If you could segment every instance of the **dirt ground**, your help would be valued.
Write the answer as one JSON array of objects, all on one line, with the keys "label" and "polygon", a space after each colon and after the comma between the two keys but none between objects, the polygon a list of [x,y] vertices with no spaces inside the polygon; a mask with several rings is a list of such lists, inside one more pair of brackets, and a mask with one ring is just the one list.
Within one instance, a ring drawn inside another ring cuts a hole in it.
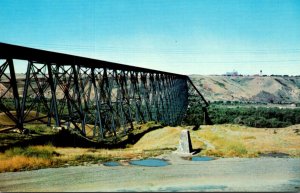
[{"label": "dirt ground", "polygon": [[[217,159],[210,161],[193,161],[183,158],[174,152],[178,144],[180,133],[184,127],[166,127],[154,130],[144,135],[137,143],[124,149],[97,149],[47,146],[42,148],[52,148],[60,154],[59,158],[82,155],[95,155],[119,157],[123,156],[124,160],[119,160],[122,166],[111,167],[105,166],[100,161],[95,164],[87,162],[80,166],[69,166],[57,168],[49,168],[29,171],[0,173],[0,191],[31,192],[77,191],[81,192],[100,191],[222,191],[300,191],[300,146],[299,125],[277,129],[260,129],[234,125],[214,125],[212,126],[204,126],[195,131],[190,129],[193,148],[203,148],[199,155],[214,154]],[[167,160],[170,164],[164,167],[149,167],[128,165],[128,160],[132,159],[143,158],[143,155],[160,158]],[[256,157],[248,158],[254,153],[271,153],[273,152],[289,154],[283,158],[275,157]],[[158,157],[157,152],[166,152]]]},{"label": "dirt ground", "polygon": [[0,191],[11,191],[22,192],[26,191],[39,192],[70,191],[74,192],[107,191],[197,191],[300,191],[300,158],[221,158],[210,161],[192,161],[183,159],[176,154],[171,153],[159,156],[169,161],[170,165],[163,167],[150,167],[129,165],[125,165],[113,167],[105,166],[101,164],[97,164],[86,166],[80,166],[61,168],[52,168],[29,171],[0,173]]}]

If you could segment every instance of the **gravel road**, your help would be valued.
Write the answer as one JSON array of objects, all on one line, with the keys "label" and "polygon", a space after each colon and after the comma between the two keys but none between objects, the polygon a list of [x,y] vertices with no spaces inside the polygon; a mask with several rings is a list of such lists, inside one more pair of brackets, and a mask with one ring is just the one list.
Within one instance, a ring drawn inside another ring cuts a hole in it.
[{"label": "gravel road", "polygon": [[74,167],[41,169],[33,171],[17,172],[0,173],[0,191],[13,191],[18,192],[31,191],[46,192],[61,191],[82,191],[148,191],[278,191],[285,191],[300,192],[300,158],[222,158],[211,161],[191,161],[182,159],[175,154],[170,154],[161,157],[169,160],[170,165],[163,167],[147,167],[130,165],[110,167],[102,165],[78,166]]}]

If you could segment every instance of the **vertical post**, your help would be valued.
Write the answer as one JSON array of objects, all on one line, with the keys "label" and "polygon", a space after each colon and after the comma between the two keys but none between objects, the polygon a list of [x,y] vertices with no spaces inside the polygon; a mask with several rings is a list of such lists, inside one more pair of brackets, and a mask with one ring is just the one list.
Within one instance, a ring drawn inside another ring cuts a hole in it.
[{"label": "vertical post", "polygon": [[79,69],[77,72],[76,67],[74,64],[72,65],[74,78],[75,91],[74,95],[75,93],[77,97],[77,102],[79,106],[79,112],[80,110],[79,115],[81,120],[82,130],[83,134],[86,134],[85,129],[85,124],[84,113],[82,108],[80,95],[79,84],[78,77]]},{"label": "vertical post", "polygon": [[23,117],[22,119],[21,114],[20,101],[18,91],[17,82],[15,73],[14,64],[12,59],[7,59],[10,71],[11,79],[10,78],[10,83],[12,87],[13,91],[14,100],[16,111],[17,121],[16,125],[18,129],[23,130]]},{"label": "vertical post", "polygon": [[[60,126],[60,122],[59,117],[57,105],[56,92],[56,88],[54,84],[53,75],[52,69],[50,64],[48,63],[47,62],[48,74],[49,75],[48,79],[51,91],[52,99],[52,106],[54,111],[55,123],[56,126]],[[56,71],[55,73],[57,73]]]},{"label": "vertical post", "polygon": [[169,78],[169,76],[168,75],[164,75],[163,84],[164,93],[164,97],[165,103],[164,102],[165,107],[165,111],[167,122],[167,124],[171,125],[175,124],[172,122],[172,118],[171,114],[172,112],[171,107],[170,103],[171,105],[171,99],[169,91],[170,91]]},{"label": "vertical post", "polygon": [[30,74],[32,65],[32,61],[29,61],[28,64],[26,74],[24,89],[23,94],[21,109],[20,116],[22,119],[24,123],[25,119],[24,115],[26,102],[28,89],[29,84],[30,80]]},{"label": "vertical post", "polygon": [[[123,96],[125,99],[126,104],[127,104],[129,117],[127,116],[126,116],[130,123],[130,128],[133,129],[134,129],[133,124],[132,115],[130,103],[130,97],[128,91],[128,87],[127,82],[126,75],[124,70],[122,70],[122,87],[121,85]],[[127,115],[127,114],[128,113],[124,114]]]},{"label": "vertical post", "polygon": [[141,76],[140,87],[142,91],[143,99],[145,106],[144,108],[146,108],[145,111],[145,113],[147,121],[152,120],[151,112],[150,111],[149,106],[148,102],[149,104],[149,96],[147,84],[147,74],[145,73],[144,72]]},{"label": "vertical post", "polygon": [[100,101],[98,97],[98,92],[99,94],[95,79],[95,75],[94,70],[96,69],[92,68],[91,70],[92,82],[94,87],[95,97],[96,107],[97,109],[96,114],[96,118],[95,123],[98,118],[101,135],[102,140],[104,138],[104,134],[101,118],[100,105]]},{"label": "vertical post", "polygon": [[157,116],[158,121],[162,121],[163,123],[163,115],[161,111],[161,103],[160,98],[161,100],[160,96],[161,98],[160,92],[161,92],[159,84],[160,78],[159,79],[159,74],[156,74],[155,77],[155,87],[156,107]]},{"label": "vertical post", "polygon": [[103,75],[104,79],[103,77],[105,84],[105,88],[106,86],[105,91],[107,93],[105,93],[107,97],[107,101],[111,115],[110,119],[111,121],[111,128],[113,132],[115,137],[116,137],[115,119],[115,116],[113,107],[111,101],[111,93],[112,89],[110,83],[109,78],[107,74],[107,68],[104,68],[104,73]]},{"label": "vertical post", "polygon": [[120,125],[124,127],[124,134],[126,134],[126,120],[125,118],[126,114],[124,110],[124,103],[123,98],[124,98],[122,90],[122,85],[121,87],[122,81],[121,71],[118,72],[117,70],[114,71],[115,75],[114,74],[117,87],[116,104],[117,114]]},{"label": "vertical post", "polygon": [[183,98],[182,107],[181,112],[179,118],[179,122],[177,123],[181,123],[183,119],[184,113],[186,112],[188,105],[188,96],[189,98],[188,94],[189,96],[188,91],[188,85],[187,78],[189,77],[182,79],[180,79],[183,85],[181,89],[184,90],[182,98]]},{"label": "vertical post", "polygon": [[[17,123],[18,121],[14,115],[12,115],[12,114],[6,106],[2,103],[2,99],[8,91],[12,86],[11,84],[4,93],[3,92],[1,97],[0,95],[0,107],[1,111],[3,111],[6,115],[8,117],[14,122]],[[6,60],[7,61],[3,63],[5,64],[0,65],[0,80],[3,75],[8,79],[10,80],[10,76],[9,78],[5,73],[5,71],[8,67],[8,61]],[[16,126],[15,124],[15,126],[14,129]]]},{"label": "vertical post", "polygon": [[145,123],[145,113],[142,108],[142,100],[141,95],[142,93],[141,94],[141,89],[140,85],[141,81],[140,79],[139,81],[139,76],[141,80],[141,76],[142,76],[141,73],[136,73],[136,88],[138,95],[138,109],[140,116],[142,119],[143,123]]},{"label": "vertical post", "polygon": [[159,121],[158,115],[157,111],[158,113],[156,102],[156,92],[155,81],[154,76],[151,72],[150,77],[150,81],[151,87],[150,85],[151,91],[151,98],[150,102],[151,110],[151,116],[155,121]]}]

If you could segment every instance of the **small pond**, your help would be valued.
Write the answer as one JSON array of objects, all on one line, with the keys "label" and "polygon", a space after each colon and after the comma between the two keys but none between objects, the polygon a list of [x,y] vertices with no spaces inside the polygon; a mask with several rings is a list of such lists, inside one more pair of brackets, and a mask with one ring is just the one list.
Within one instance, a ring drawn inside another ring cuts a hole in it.
[{"label": "small pond", "polygon": [[144,166],[153,167],[160,167],[169,165],[170,164],[166,161],[162,159],[158,159],[148,158],[150,159],[134,160],[130,161],[129,164],[134,165]]},{"label": "small pond", "polygon": [[104,166],[120,166],[122,165],[118,162],[114,161],[111,161],[103,163]]},{"label": "small pond", "polygon": [[216,159],[212,157],[202,156],[196,156],[194,157],[193,158],[192,156],[191,161],[210,161]]}]

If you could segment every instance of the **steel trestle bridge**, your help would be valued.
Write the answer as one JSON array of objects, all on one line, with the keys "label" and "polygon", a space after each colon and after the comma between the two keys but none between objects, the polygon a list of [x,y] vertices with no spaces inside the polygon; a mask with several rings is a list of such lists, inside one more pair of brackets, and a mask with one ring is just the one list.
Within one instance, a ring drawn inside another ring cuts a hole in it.
[{"label": "steel trestle bridge", "polygon": [[[71,127],[79,131],[82,135],[99,140],[104,138],[108,135],[116,136],[133,128],[133,123],[144,123],[148,121],[155,121],[167,125],[177,125],[181,123],[189,105],[189,97],[193,95],[199,98],[198,102],[204,109],[209,105],[191,81],[188,76],[126,65],[88,58],[7,44],[0,42],[0,113],[4,114],[10,121],[6,130],[16,128],[23,130],[26,123],[42,122],[48,125]],[[21,65],[26,65],[27,71],[22,74],[16,73],[16,68]]]}]

